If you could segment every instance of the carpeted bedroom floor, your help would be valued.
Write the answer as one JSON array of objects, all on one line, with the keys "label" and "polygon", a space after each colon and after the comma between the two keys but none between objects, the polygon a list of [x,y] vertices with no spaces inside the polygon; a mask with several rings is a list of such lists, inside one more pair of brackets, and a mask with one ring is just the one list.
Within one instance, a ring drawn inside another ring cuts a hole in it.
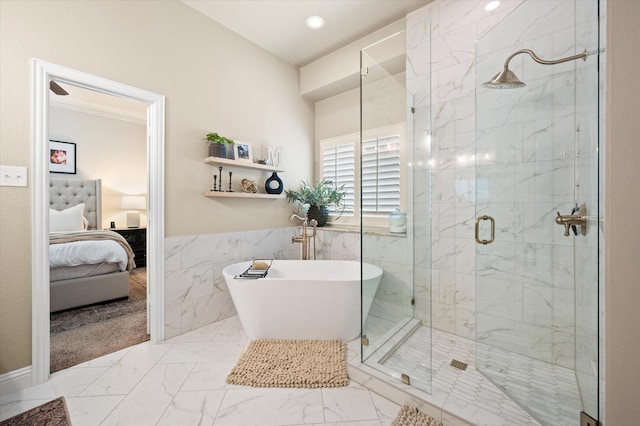
[{"label": "carpeted bedroom floor", "polygon": [[135,344],[148,340],[146,317],[146,268],[137,268],[131,271],[130,278],[129,298],[122,300],[78,308],[51,314],[50,319],[51,373],[73,366]]}]

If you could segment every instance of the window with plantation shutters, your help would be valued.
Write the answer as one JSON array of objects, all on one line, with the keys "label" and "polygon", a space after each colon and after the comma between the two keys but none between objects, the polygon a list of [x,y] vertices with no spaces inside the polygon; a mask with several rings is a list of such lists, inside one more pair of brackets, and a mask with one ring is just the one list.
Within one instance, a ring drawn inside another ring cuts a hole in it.
[{"label": "window with plantation shutters", "polygon": [[368,215],[387,214],[401,208],[400,138],[399,134],[375,139],[362,140],[362,149],[361,177],[362,181],[362,213]]},{"label": "window with plantation shutters", "polygon": [[355,147],[354,143],[348,143],[344,144],[337,144],[323,147],[322,152],[322,179],[331,181],[335,184],[337,188],[341,187],[346,193],[344,200],[344,210],[335,206],[328,206],[331,213],[353,214],[354,210],[355,194]]},{"label": "window with plantation shutters", "polygon": [[[321,161],[319,166],[317,179],[329,180],[336,183],[339,188],[342,184],[347,194],[345,201],[346,208],[342,213],[341,223],[356,225],[362,216],[363,225],[376,227],[388,226],[388,214],[398,209],[403,210],[406,202],[405,176],[407,172],[402,165],[408,163],[404,159],[405,125],[402,123],[381,128],[367,130],[362,141],[359,133],[350,134],[320,141],[320,149]],[[334,206],[330,206],[332,214],[341,213]]]}]

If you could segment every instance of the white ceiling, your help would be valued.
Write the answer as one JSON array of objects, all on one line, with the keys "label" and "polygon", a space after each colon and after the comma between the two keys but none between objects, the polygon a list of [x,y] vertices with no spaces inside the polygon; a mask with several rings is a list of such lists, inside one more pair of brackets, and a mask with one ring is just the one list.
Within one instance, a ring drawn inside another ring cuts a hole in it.
[{"label": "white ceiling", "polygon": [[56,107],[94,114],[107,117],[123,119],[128,121],[145,124],[147,119],[146,112],[148,107],[145,103],[112,95],[105,94],[66,83],[58,82],[69,94],[68,96],[59,96],[50,91],[50,105]]},{"label": "white ceiling", "polygon": [[[400,19],[432,0],[194,0],[182,0],[183,2],[295,66],[303,66],[360,38]],[[318,30],[311,30],[305,26],[306,17],[317,14],[325,19],[325,26]]]},{"label": "white ceiling", "polygon": [[[192,7],[293,65],[303,66],[354,41],[402,18],[412,11],[417,9],[433,0],[181,0],[186,4]],[[70,96],[58,96],[51,93],[51,104],[55,106],[82,111],[98,111],[104,115],[112,115],[124,114],[134,121],[144,122],[146,118],[146,105],[133,101],[84,89],[64,83],[59,83],[69,92]],[[305,26],[306,17],[317,14],[325,19],[325,26],[318,30],[311,30]]]}]

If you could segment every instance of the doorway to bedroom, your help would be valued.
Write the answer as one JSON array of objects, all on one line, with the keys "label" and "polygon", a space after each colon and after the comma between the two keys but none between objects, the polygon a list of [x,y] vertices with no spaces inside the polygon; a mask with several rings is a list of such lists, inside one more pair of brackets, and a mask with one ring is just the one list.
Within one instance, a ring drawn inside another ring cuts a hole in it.
[{"label": "doorway to bedroom", "polygon": [[[52,209],[61,209],[82,201],[85,216],[96,215],[96,223],[79,235],[80,241],[70,241],[59,245],[50,240],[50,307],[50,374],[58,371],[134,345],[149,340],[147,297],[146,249],[148,181],[146,140],[147,119],[145,103],[105,94],[68,84],[56,84],[49,97],[49,131],[52,148],[72,148],[73,163],[62,169],[50,160],[50,204]],[[83,193],[93,184],[98,186],[94,196],[83,198]],[[50,211],[50,231],[58,214]]]},{"label": "doorway to bedroom", "polygon": [[[49,104],[53,92],[52,81],[58,86],[70,88],[77,87],[123,100],[134,101],[143,105],[144,137],[142,147],[144,154],[133,167],[143,167],[146,171],[142,190],[130,187],[127,193],[122,189],[113,209],[106,208],[104,218],[94,221],[95,231],[119,236],[128,248],[123,274],[127,275],[126,283],[118,278],[118,293],[109,299],[129,299],[129,276],[140,275],[142,264],[146,264],[146,307],[146,332],[153,343],[164,340],[164,151],[165,101],[162,95],[34,58],[32,62],[32,120],[33,124],[32,169],[32,354],[31,382],[35,385],[48,381],[50,373],[50,359],[51,289],[49,261],[50,233],[50,207],[52,149],[51,145],[53,138],[50,129],[55,114]],[[81,144],[65,145],[72,158],[67,157],[64,177],[72,177],[80,171],[109,166],[115,169],[116,180],[121,186],[133,180],[122,177],[122,171],[131,155],[133,147],[127,145],[122,152],[114,150],[116,140],[108,138],[99,142],[94,155],[101,160],[100,165],[88,165],[90,148],[80,149]],[[146,196],[146,217],[144,207],[123,203],[124,195]],[[143,230],[147,218],[147,225],[139,247],[128,243],[131,236],[122,235],[130,231],[139,233]],[[95,187],[102,189],[102,178],[69,180],[69,185],[88,185],[87,181],[101,182]],[[105,192],[105,197],[92,197],[102,200],[117,193],[110,185]],[[138,256],[140,271],[132,270],[134,254]],[[139,255],[140,245],[146,252],[144,256]],[[82,106],[71,107],[82,112]],[[82,306],[93,304],[85,301]]]}]

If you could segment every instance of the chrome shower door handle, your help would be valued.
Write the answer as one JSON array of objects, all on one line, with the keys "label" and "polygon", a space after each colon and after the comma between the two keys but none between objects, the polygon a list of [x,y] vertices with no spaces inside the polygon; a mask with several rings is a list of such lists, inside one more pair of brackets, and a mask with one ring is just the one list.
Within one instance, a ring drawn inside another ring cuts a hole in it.
[{"label": "chrome shower door handle", "polygon": [[[486,245],[492,243],[495,238],[495,221],[493,217],[486,215],[478,217],[475,221],[475,239],[478,244]],[[479,226],[480,222],[485,220],[489,220],[491,225],[491,236],[489,240],[480,240],[479,235]]]}]

